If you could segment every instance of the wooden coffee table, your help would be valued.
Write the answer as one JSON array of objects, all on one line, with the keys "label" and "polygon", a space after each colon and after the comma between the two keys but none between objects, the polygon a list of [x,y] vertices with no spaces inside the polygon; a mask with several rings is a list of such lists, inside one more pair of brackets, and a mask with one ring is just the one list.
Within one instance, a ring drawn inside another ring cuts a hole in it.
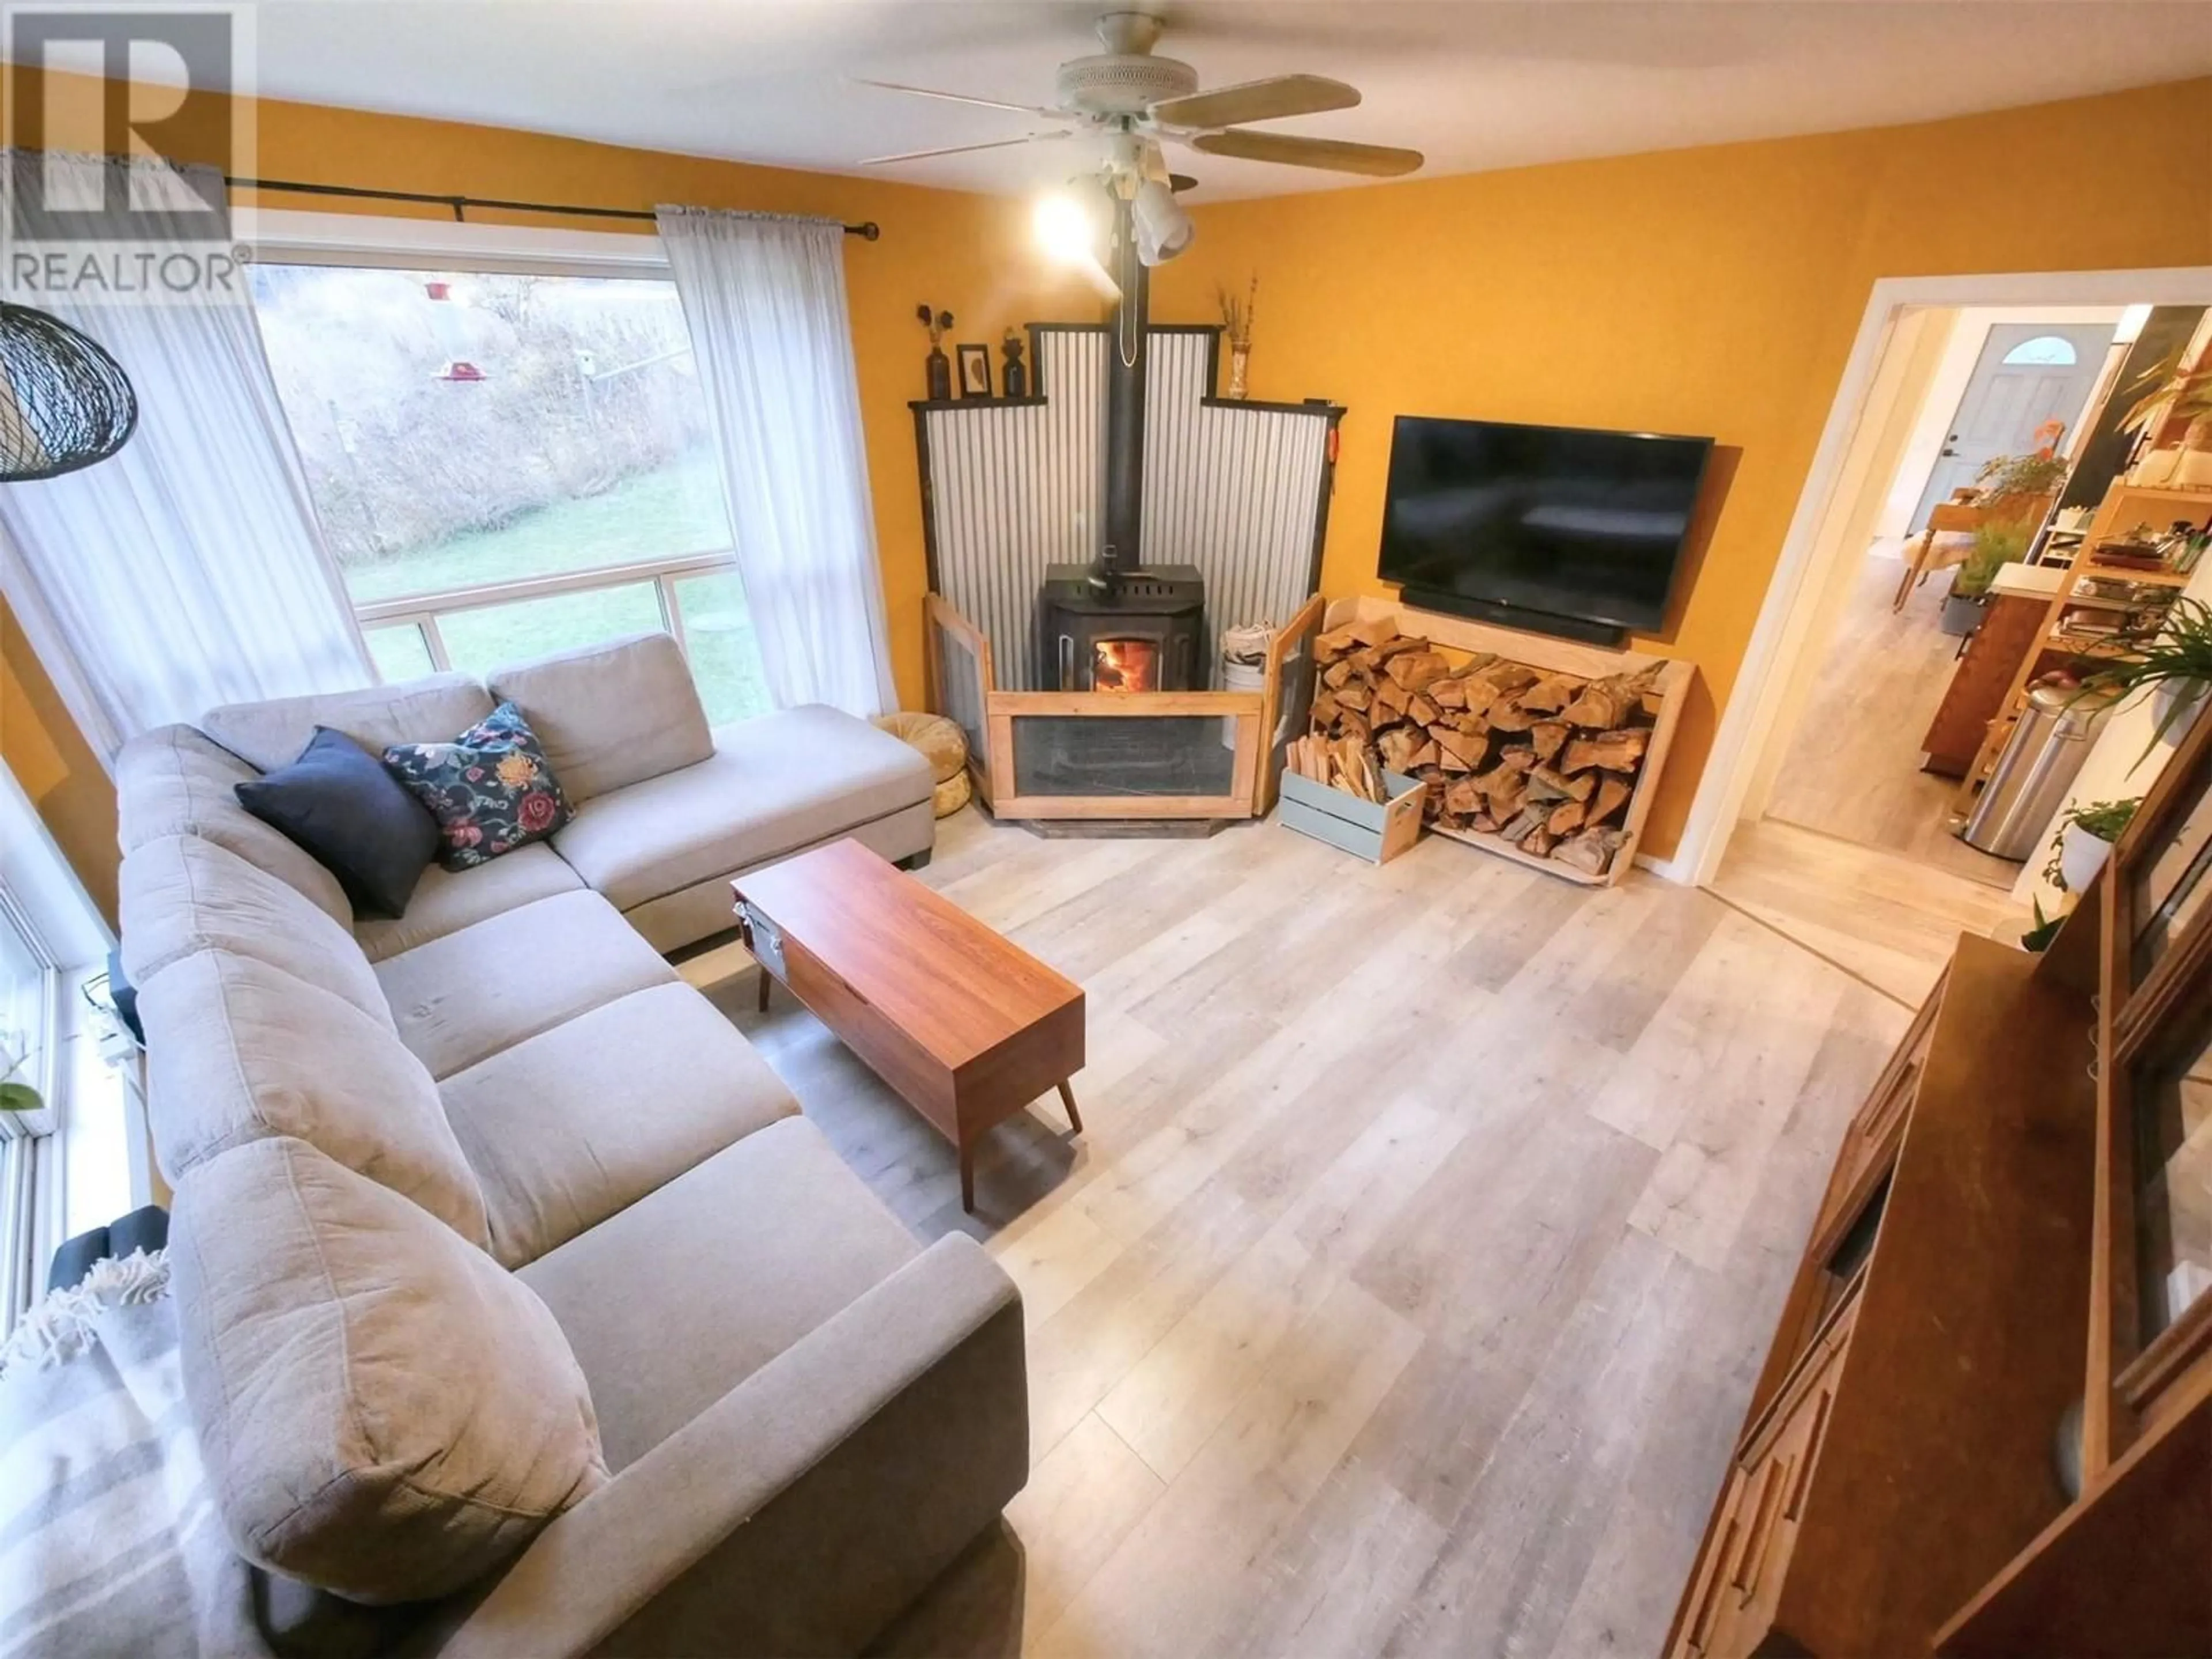
[{"label": "wooden coffee table", "polygon": [[963,1210],[974,1209],[973,1152],[978,1137],[1056,1085],[1074,1132],[1083,1129],[1069,1081],[1085,1062],[1084,990],[859,842],[845,839],[732,881],[744,942],[763,968],[760,1006],[767,1007],[770,976],[781,982],[957,1149]]}]

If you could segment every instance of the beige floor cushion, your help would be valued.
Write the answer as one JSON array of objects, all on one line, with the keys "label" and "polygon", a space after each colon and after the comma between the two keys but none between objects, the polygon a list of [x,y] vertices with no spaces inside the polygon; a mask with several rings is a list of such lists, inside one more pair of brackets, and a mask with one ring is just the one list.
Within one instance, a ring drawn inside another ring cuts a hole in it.
[{"label": "beige floor cushion", "polygon": [[482,684],[468,675],[448,672],[392,685],[227,706],[207,711],[198,724],[216,741],[264,773],[290,763],[301,755],[318,726],[328,726],[356,739],[374,755],[397,742],[445,742],[491,714],[494,705]]},{"label": "beige floor cushion", "polygon": [[497,702],[514,702],[529,721],[571,805],[706,760],[714,752],[713,738],[688,665],[672,635],[653,631],[498,669],[487,678],[488,687]]},{"label": "beige floor cushion", "polygon": [[677,981],[675,970],[599,895],[580,890],[541,899],[386,959],[369,970],[380,984],[402,1040],[441,1080],[589,1010],[635,992]]},{"label": "beige floor cushion", "polygon": [[184,1383],[225,1528],[247,1559],[309,1584],[370,1603],[425,1600],[456,1590],[512,1559],[550,1519],[605,1481],[590,1391],[555,1319],[527,1286],[411,1202],[289,1137],[236,1146],[191,1170],[177,1190],[171,1238]]},{"label": "beige floor cushion", "polygon": [[[919,1253],[917,1243],[804,1118],[793,1118],[761,1129],[519,1273],[542,1296],[565,1332],[592,1389],[610,1469],[619,1471]],[[695,1270],[678,1273],[668,1270],[672,1252]]]},{"label": "beige floor cushion", "polygon": [[128,978],[143,991],[168,964],[204,950],[219,948],[257,958],[343,998],[380,1022],[392,1023],[385,994],[349,932],[289,885],[223,848],[196,836],[173,836],[146,842],[125,856],[118,878],[122,961]]},{"label": "beige floor cushion", "polygon": [[489,1243],[483,1195],[446,1115],[435,1082],[388,1026],[333,994],[255,959],[216,948],[184,958],[157,975],[143,990],[138,1005],[147,1038],[150,1127],[160,1167],[173,1186],[198,1164],[234,1146],[280,1134],[301,1139],[349,1169],[411,1199],[476,1246]]},{"label": "beige floor cushion", "polygon": [[661,985],[605,1004],[447,1078],[438,1086],[461,1147],[483,1185],[494,1255],[512,1267],[541,1256],[747,1135],[799,1109],[777,1075],[711,1003],[688,985]]},{"label": "beige floor cushion", "polygon": [[120,846],[125,854],[155,839],[189,834],[215,842],[283,881],[343,926],[352,927],[355,912],[333,874],[290,839],[246,811],[235,796],[235,785],[258,777],[257,770],[188,726],[174,725],[148,732],[124,744],[115,765]]},{"label": "beige floor cushion", "polygon": [[712,759],[635,784],[590,802],[554,838],[553,846],[596,890],[624,911],[817,842],[930,799],[933,784],[928,763],[905,744],[860,720],[827,707],[811,705],[716,729]]},{"label": "beige floor cushion", "polygon": [[968,804],[972,792],[967,772],[968,743],[960,726],[945,716],[915,711],[902,711],[877,717],[872,724],[910,745],[930,763],[934,786],[932,802],[936,817],[945,817]]},{"label": "beige floor cushion", "polygon": [[539,843],[525,846],[467,871],[450,872],[434,861],[425,869],[402,916],[395,919],[364,918],[355,923],[354,934],[370,962],[380,961],[534,901],[583,888],[582,879],[548,846]]}]

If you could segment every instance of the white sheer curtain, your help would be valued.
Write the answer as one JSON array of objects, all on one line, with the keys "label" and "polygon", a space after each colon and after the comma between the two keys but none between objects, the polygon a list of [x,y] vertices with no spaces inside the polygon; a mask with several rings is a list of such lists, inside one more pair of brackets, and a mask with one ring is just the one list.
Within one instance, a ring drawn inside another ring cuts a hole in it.
[{"label": "white sheer curtain", "polygon": [[[108,754],[134,733],[171,720],[191,720],[217,703],[370,684],[375,678],[339,576],[321,537],[241,276],[232,295],[181,303],[76,302],[46,295],[15,295],[62,319],[105,346],[132,383],[141,410],[137,429],[116,457],[58,479],[0,485],[0,569],[9,605],[94,745]],[[6,152],[21,203],[29,170],[47,164],[93,172],[131,163]]]},{"label": "white sheer curtain", "polygon": [[657,216],[708,395],[739,568],[771,692],[780,706],[822,702],[866,716],[895,707],[844,278],[842,226],[830,222],[665,207]]}]

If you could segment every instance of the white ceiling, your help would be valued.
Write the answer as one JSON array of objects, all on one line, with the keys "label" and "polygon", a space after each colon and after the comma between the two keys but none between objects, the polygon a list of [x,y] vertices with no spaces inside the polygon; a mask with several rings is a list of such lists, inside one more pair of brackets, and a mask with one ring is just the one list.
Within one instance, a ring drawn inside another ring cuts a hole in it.
[{"label": "white ceiling", "polygon": [[[1249,0],[1169,1],[1160,52],[1191,62],[1208,87],[1299,70],[1351,81],[1365,94],[1360,108],[1273,125],[1272,130],[1417,147],[1429,156],[1425,176],[1723,141],[1890,124],[2056,99],[2212,72],[2212,3],[2205,0],[1338,0],[1332,4]],[[1089,24],[1104,4],[1018,0],[269,0],[258,9],[258,88],[270,96],[477,122],[738,160],[844,173],[878,153],[1009,137],[1034,125],[1018,114],[908,98],[848,83],[852,75],[898,80],[1024,103],[1050,103],[1056,63],[1099,48]],[[1069,146],[1046,145],[882,168],[911,182],[994,191],[1020,191],[1073,173]],[[1201,198],[1258,195],[1355,182],[1336,175],[1184,154],[1173,162],[1201,179]]]}]

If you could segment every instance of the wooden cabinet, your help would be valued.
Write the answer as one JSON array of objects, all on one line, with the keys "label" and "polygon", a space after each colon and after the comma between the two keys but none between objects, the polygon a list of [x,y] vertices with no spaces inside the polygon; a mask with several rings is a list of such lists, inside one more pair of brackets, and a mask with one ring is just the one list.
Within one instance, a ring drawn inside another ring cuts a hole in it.
[{"label": "wooden cabinet", "polygon": [[1990,599],[1982,621],[1969,641],[1921,743],[1924,770],[1951,777],[1964,776],[1988,736],[1990,724],[2002,711],[2021,665],[2045,629],[2050,606],[2047,598],[2001,593]]},{"label": "wooden cabinet", "polygon": [[1715,1517],[1713,1543],[1702,1558],[1686,1607],[1677,1652],[1700,1659],[1711,1656],[1760,1651],[1769,1634],[1801,1522],[1811,1476],[1829,1420],[1855,1304],[1846,1305],[1793,1375],[1791,1386],[1739,1454]]},{"label": "wooden cabinet", "polygon": [[[1969,937],[1847,1129],[1668,1643],[1676,1659],[1751,1655],[2212,1656],[2212,717],[2205,718],[2179,750],[2045,957]],[[2080,1492],[2063,1490],[2055,1453],[2062,1424],[2079,1419]]]},{"label": "wooden cabinet", "polygon": [[2063,1508],[2047,1455],[2052,1431],[2080,1387],[2080,1334],[2087,1304],[2090,1157],[2089,1013],[2084,1000],[2035,976],[2035,957],[1995,941],[1964,937],[1950,967],[1847,1128],[1668,1646],[1678,1659],[1773,1653],[1850,1655],[1925,1653],[1932,1632]]}]

